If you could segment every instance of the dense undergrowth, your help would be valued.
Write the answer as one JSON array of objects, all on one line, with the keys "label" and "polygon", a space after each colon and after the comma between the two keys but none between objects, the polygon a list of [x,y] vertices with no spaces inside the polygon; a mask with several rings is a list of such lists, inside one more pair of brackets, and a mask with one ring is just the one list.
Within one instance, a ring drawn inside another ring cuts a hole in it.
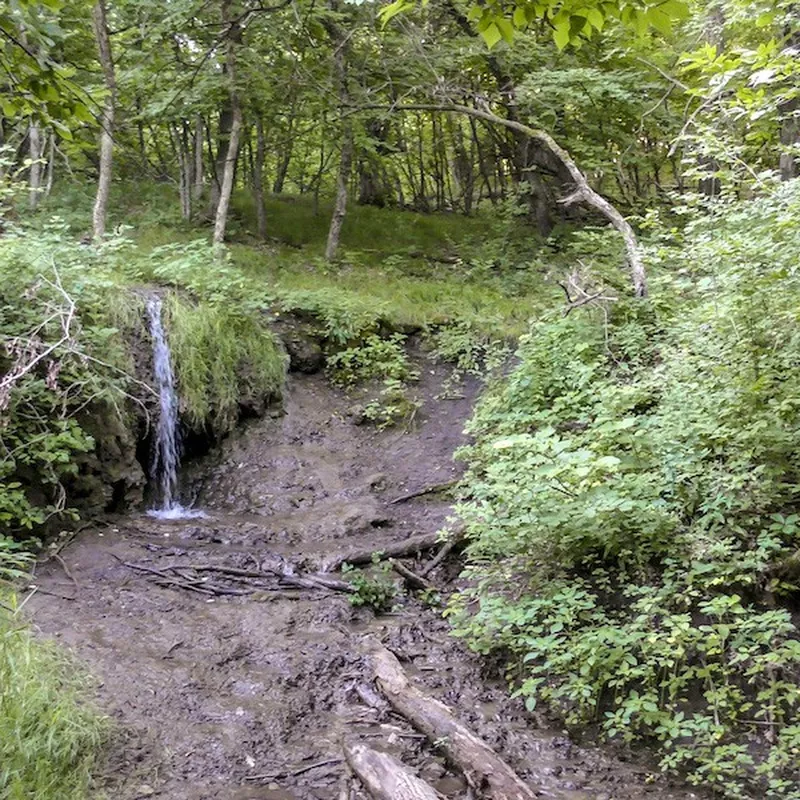
[{"label": "dense undergrowth", "polygon": [[653,241],[648,260],[662,265],[651,302],[614,302],[605,311],[581,309],[540,319],[520,343],[517,368],[484,398],[469,427],[477,442],[460,454],[470,465],[459,510],[468,528],[471,588],[456,597],[450,609],[457,631],[477,651],[505,655],[511,682],[531,707],[543,702],[576,729],[595,727],[610,739],[654,744],[664,770],[684,770],[691,781],[729,797],[800,798],[800,643],[793,613],[800,593],[800,413],[794,380],[800,360],[800,274],[800,186],[795,182],[771,199],[729,204]]}]

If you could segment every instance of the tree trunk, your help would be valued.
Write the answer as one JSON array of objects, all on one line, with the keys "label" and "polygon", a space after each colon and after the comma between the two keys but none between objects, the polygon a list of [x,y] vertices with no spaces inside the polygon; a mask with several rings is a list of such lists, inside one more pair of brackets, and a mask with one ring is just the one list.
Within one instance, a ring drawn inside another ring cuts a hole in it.
[{"label": "tree trunk", "polygon": [[[779,110],[783,117],[780,135],[780,143],[786,150],[780,154],[779,167],[782,181],[788,181],[798,176],[799,172],[800,159],[797,154],[796,149],[800,142],[800,100],[796,97],[780,105]],[[791,6],[789,14],[793,22],[794,30],[784,30],[787,37],[787,45],[794,49],[794,58],[799,59],[798,52],[800,48],[800,9]]]},{"label": "tree trunk", "polygon": [[[713,4],[708,10],[704,25],[703,34],[705,44],[715,46],[717,55],[721,55],[725,47],[724,35],[725,17],[724,7],[720,4]],[[721,193],[721,181],[717,173],[720,167],[718,160],[711,154],[700,154],[696,160],[700,171],[707,174],[698,180],[698,192],[708,197],[718,197]]]},{"label": "tree trunk", "polygon": [[114,124],[116,97],[116,79],[108,29],[105,0],[98,0],[93,7],[93,25],[107,94],[101,116],[100,150],[98,183],[93,213],[93,238],[98,241],[105,234],[108,202],[110,192],[112,171]]},{"label": "tree trunk", "polygon": [[31,210],[35,210],[40,202],[41,196],[42,172],[42,158],[44,151],[44,143],[42,137],[40,128],[35,124],[31,124],[28,133],[29,155],[31,162],[29,177],[29,206]]},{"label": "tree trunk", "polygon": [[192,159],[189,146],[188,123],[184,120],[176,126],[175,134],[179,166],[179,186],[182,218],[190,221],[192,212],[191,200],[192,192]]},{"label": "tree trunk", "polygon": [[492,749],[457,720],[447,706],[413,686],[395,656],[383,647],[379,647],[372,655],[372,662],[378,685],[396,712],[411,722],[416,728],[445,752],[449,760],[462,770],[470,786],[484,797],[494,800],[535,800],[536,795]]},{"label": "tree trunk", "polygon": [[267,233],[267,226],[265,202],[263,186],[263,177],[266,147],[266,142],[263,123],[263,118],[259,115],[256,120],[256,127],[257,143],[253,176],[253,189],[257,220],[257,234],[262,239],[266,239]]},{"label": "tree trunk", "polygon": [[236,86],[236,47],[241,41],[242,31],[237,22],[231,23],[231,10],[232,0],[222,0],[222,22],[229,27],[226,49],[226,70],[229,83],[231,118],[230,136],[226,148],[226,158],[219,191],[219,199],[217,203],[212,243],[218,247],[224,242],[231,197],[233,190],[240,138],[243,125],[242,111]]},{"label": "tree trunk", "polygon": [[[227,97],[220,109],[217,139],[217,148],[216,157],[212,164],[211,188],[209,200],[209,216],[214,218],[218,206],[224,174],[228,159],[233,122],[233,110],[230,101]],[[227,74],[228,68],[226,63],[225,71]]]},{"label": "tree trunk", "polygon": [[415,775],[399,761],[386,753],[376,751],[361,744],[344,743],[343,748],[347,762],[374,800],[439,800],[439,796],[435,790]]},{"label": "tree trunk", "polygon": [[353,145],[350,131],[346,130],[341,152],[337,181],[337,191],[334,209],[330,225],[325,253],[326,260],[330,261],[334,259],[339,245],[341,230],[346,214],[348,187],[348,182],[351,166]]},{"label": "tree trunk", "polygon": [[193,141],[194,153],[193,182],[192,195],[195,201],[199,201],[202,196],[204,188],[203,147],[203,118],[199,113],[195,120],[194,143]]},{"label": "tree trunk", "polygon": [[282,157],[278,165],[275,179],[273,183],[273,194],[281,194],[283,191],[291,159],[293,146],[292,130],[290,123],[289,133]]},{"label": "tree trunk", "polygon": [[[325,253],[325,259],[332,262],[338,249],[341,231],[346,213],[349,180],[353,153],[353,139],[351,121],[342,116],[340,120],[342,135],[341,153],[337,181],[337,189],[334,209],[329,229]],[[337,84],[339,101],[342,109],[346,107],[348,100],[347,75],[347,57],[348,53],[347,38],[337,23],[329,19],[325,24],[334,50],[334,72]],[[329,0],[330,11],[336,12],[338,4],[335,0]]]},{"label": "tree trunk", "polygon": [[46,178],[44,193],[44,197],[46,198],[50,196],[52,190],[54,179],[55,147],[55,132],[51,131],[48,138],[48,154]]}]

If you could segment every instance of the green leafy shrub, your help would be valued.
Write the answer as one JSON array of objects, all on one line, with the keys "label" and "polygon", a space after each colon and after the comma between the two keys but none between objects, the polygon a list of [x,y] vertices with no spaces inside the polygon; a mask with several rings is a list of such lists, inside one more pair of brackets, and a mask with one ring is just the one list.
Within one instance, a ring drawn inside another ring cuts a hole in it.
[{"label": "green leafy shrub", "polygon": [[346,563],[342,565],[342,573],[354,589],[354,593],[349,596],[350,604],[356,607],[369,607],[376,613],[382,613],[391,609],[399,592],[396,583],[390,579],[391,569],[390,563],[381,562],[378,552],[373,557],[373,565],[369,572],[354,567]]},{"label": "green leafy shrub", "polygon": [[335,353],[328,358],[328,371],[332,381],[337,385],[344,387],[351,387],[357,383],[377,379],[384,379],[403,382],[417,379],[418,375],[408,358],[404,346],[405,336],[396,333],[387,338],[382,338],[377,335],[371,335],[358,345]]},{"label": "green leafy shrub", "polygon": [[650,256],[671,269],[660,274],[657,303],[620,302],[605,315],[587,311],[536,323],[520,344],[518,368],[488,392],[469,426],[476,442],[460,454],[469,462],[468,497],[458,508],[469,532],[470,587],[456,596],[448,609],[458,633],[480,652],[504,652],[511,681],[530,707],[543,701],[575,726],[595,725],[607,736],[656,744],[663,769],[682,769],[693,783],[708,786],[729,798],[800,796],[800,731],[795,723],[800,703],[800,640],[788,609],[780,604],[800,591],[800,499],[800,412],[792,377],[800,358],[798,330],[800,187],[789,186],[774,197],[721,209],[714,218],[695,219],[677,241],[657,243]]}]

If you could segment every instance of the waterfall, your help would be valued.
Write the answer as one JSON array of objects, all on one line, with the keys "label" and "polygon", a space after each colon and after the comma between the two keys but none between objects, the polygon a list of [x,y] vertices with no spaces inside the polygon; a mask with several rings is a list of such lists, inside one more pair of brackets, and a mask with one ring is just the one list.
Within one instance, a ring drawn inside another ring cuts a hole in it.
[{"label": "waterfall", "polygon": [[157,488],[157,502],[161,503],[146,513],[162,520],[204,516],[203,512],[186,509],[178,501],[178,475],[181,446],[178,413],[178,402],[171,360],[171,354],[162,323],[162,302],[160,296],[154,295],[148,298],[146,306],[150,327],[153,348],[154,376],[159,398],[159,410],[151,469],[151,477]]}]

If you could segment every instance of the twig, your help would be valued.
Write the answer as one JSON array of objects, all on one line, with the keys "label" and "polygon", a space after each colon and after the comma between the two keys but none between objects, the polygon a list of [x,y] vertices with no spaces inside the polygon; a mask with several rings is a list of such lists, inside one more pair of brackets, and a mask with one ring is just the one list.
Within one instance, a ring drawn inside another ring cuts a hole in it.
[{"label": "twig", "polygon": [[430,494],[442,492],[455,486],[459,482],[456,480],[452,480],[447,482],[433,485],[401,496],[389,501],[388,505],[393,505],[405,502],[412,499]]},{"label": "twig", "polygon": [[296,777],[312,770],[322,767],[336,764],[337,765],[342,763],[344,759],[338,758],[332,758],[294,769],[290,771],[282,771],[245,776],[244,780],[247,781],[273,780],[277,778],[288,777]]},{"label": "twig", "polygon": [[40,594],[57,597],[64,600],[71,601],[75,601],[76,597],[72,597],[48,590],[44,589],[37,585],[30,585],[29,587],[33,592],[37,592]]},{"label": "twig", "polygon": [[76,591],[80,589],[79,585],[73,574],[72,574],[63,558],[58,552],[53,553],[53,558],[58,561],[68,578],[71,580],[75,587]]},{"label": "twig", "polygon": [[389,562],[394,570],[402,577],[408,585],[414,588],[425,590],[432,589],[432,584],[406,567],[401,563],[395,559],[389,559]]},{"label": "twig", "polygon": [[443,546],[433,558],[419,571],[419,575],[424,578],[441,564],[450,553],[463,539],[463,534],[456,535],[447,540]]}]

